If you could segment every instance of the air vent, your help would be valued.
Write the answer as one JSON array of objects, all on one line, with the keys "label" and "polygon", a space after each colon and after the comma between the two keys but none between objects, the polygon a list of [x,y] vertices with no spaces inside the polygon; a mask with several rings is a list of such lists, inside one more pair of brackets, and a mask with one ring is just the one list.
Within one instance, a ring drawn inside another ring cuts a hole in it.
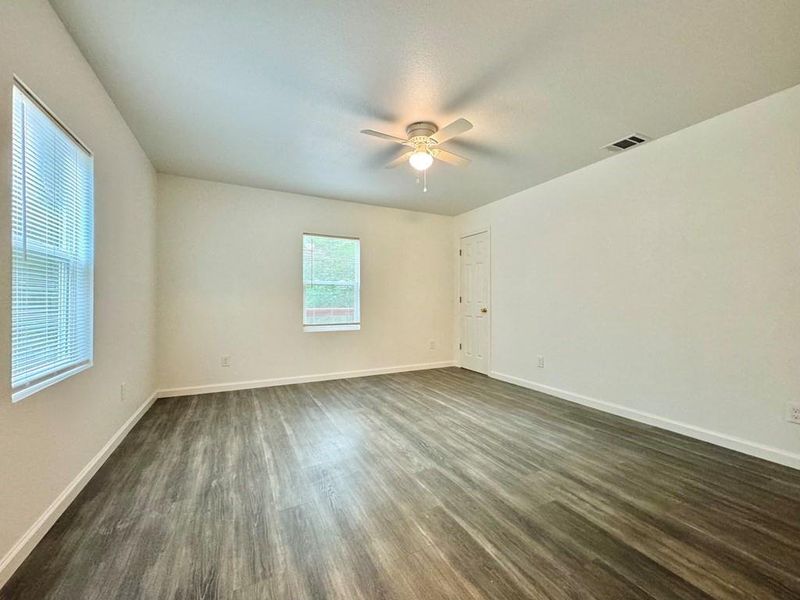
[{"label": "air vent", "polygon": [[636,133],[603,147],[605,149],[614,152],[619,152],[628,149],[646,142],[652,139],[647,136]]}]

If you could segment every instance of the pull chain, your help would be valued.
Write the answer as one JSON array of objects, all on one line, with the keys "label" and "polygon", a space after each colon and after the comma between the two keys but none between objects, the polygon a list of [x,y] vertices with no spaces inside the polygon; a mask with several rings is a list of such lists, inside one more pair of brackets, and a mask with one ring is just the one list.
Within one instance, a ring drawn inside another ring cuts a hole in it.
[{"label": "pull chain", "polygon": [[424,172],[423,170],[423,192],[427,192],[427,168]]}]

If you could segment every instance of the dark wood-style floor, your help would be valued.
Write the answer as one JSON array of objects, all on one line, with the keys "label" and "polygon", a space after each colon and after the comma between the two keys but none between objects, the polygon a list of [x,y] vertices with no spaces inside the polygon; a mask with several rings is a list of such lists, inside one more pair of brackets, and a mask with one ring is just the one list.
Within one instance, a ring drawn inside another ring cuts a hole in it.
[{"label": "dark wood-style floor", "polygon": [[598,598],[800,598],[800,472],[565,402],[465,371],[446,369],[160,400],[150,410],[0,593],[1,599],[81,599],[421,599]]}]

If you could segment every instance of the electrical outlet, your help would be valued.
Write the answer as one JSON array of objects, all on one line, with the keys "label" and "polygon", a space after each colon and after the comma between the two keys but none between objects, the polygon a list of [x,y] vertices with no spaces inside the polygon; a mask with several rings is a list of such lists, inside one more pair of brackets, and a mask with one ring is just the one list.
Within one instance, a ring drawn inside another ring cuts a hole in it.
[{"label": "electrical outlet", "polygon": [[231,356],[229,355],[223,355],[221,358],[221,366],[224,367],[230,367],[231,365]]},{"label": "electrical outlet", "polygon": [[800,424],[800,403],[787,403],[786,414],[786,420],[792,423]]},{"label": "electrical outlet", "polygon": [[537,358],[537,365],[539,368],[543,368],[545,367],[545,363],[544,358],[542,355],[538,355]]},{"label": "electrical outlet", "polygon": [[127,386],[128,385],[124,382],[120,384],[120,401],[123,402],[126,400]]},{"label": "electrical outlet", "polygon": [[429,349],[431,350],[435,350],[436,348],[436,341],[434,340],[430,340],[429,343]]}]

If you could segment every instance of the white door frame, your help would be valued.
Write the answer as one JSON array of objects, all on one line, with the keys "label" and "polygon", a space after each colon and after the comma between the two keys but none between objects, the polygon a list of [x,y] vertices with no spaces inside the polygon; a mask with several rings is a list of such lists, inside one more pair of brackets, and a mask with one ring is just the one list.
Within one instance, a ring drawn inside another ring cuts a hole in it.
[{"label": "white door frame", "polygon": [[464,238],[483,233],[487,234],[489,241],[489,266],[488,289],[487,297],[489,306],[487,325],[488,331],[487,336],[488,340],[487,355],[487,376],[491,377],[493,373],[492,368],[492,302],[493,250],[492,243],[491,226],[488,226],[466,231],[460,233],[457,240],[458,244],[457,251],[458,264],[457,273],[457,286],[455,298],[456,314],[456,325],[457,339],[455,345],[455,350],[457,358],[456,362],[459,367],[463,367],[461,359],[462,355],[460,346],[461,342],[461,308],[459,300],[461,293],[461,254],[460,256],[461,243]]}]

